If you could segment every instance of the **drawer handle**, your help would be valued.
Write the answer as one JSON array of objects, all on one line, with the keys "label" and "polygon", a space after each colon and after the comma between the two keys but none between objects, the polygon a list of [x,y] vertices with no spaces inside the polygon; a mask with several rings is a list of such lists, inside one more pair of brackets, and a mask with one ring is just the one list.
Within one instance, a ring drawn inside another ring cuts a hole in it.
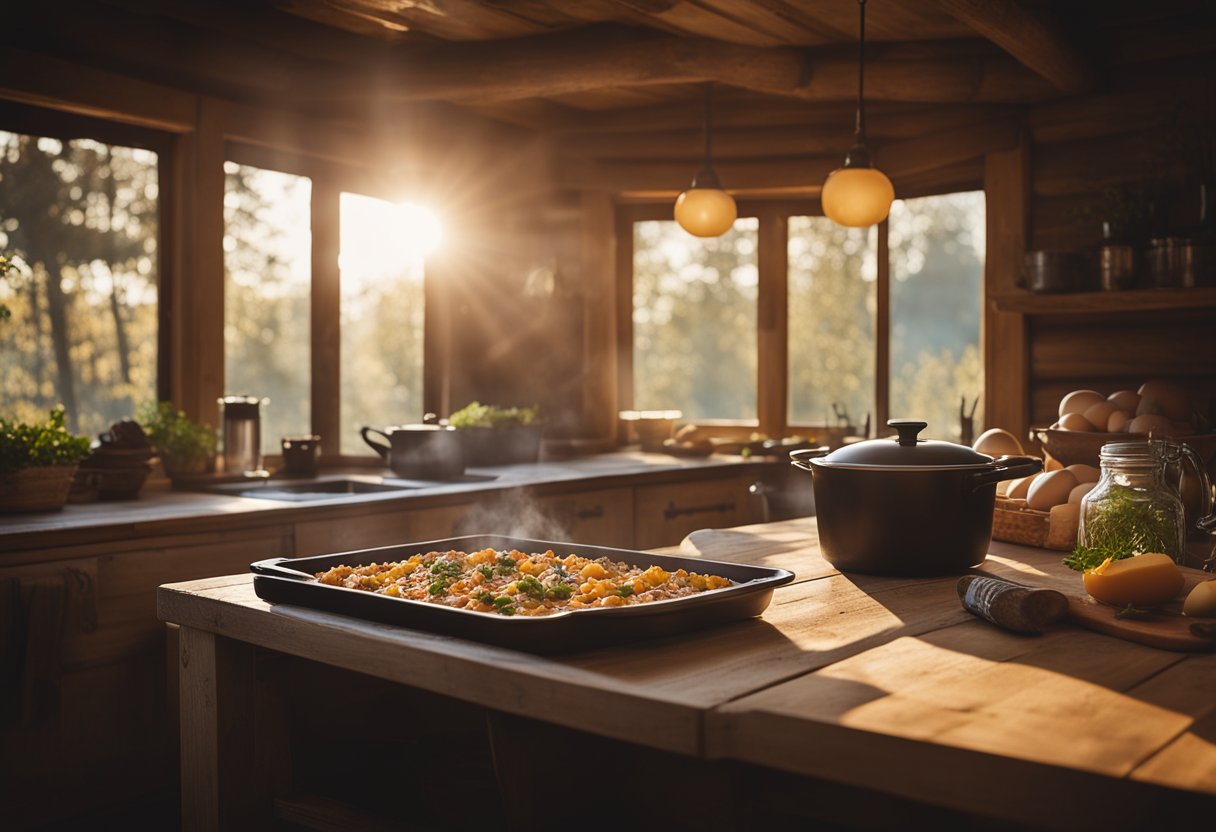
[{"label": "drawer handle", "polygon": [[671,520],[682,515],[692,515],[706,513],[726,513],[736,510],[736,504],[732,501],[700,506],[689,506],[683,507],[677,506],[672,500],[664,511],[664,519]]},{"label": "drawer handle", "polygon": [[597,505],[593,507],[577,509],[574,513],[575,518],[579,520],[583,520],[601,518],[605,517],[605,511],[603,505]]}]

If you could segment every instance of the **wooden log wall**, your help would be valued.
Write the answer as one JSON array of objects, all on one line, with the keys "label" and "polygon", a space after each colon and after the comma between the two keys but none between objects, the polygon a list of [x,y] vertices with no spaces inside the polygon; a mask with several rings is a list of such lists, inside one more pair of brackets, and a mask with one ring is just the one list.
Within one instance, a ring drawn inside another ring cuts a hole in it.
[{"label": "wooden log wall", "polygon": [[[1062,250],[1083,252],[1094,261],[1102,238],[1102,219],[1112,215],[1116,199],[1144,215],[1131,223],[1141,249],[1151,235],[1176,235],[1194,229],[1198,220],[1198,185],[1204,175],[1197,145],[1216,141],[1216,57],[1205,54],[1172,61],[1130,65],[1115,71],[1103,91],[1032,108],[1028,115],[1031,149],[1029,250]],[[1107,394],[1119,389],[1135,389],[1148,378],[1169,377],[1189,389],[1201,414],[1216,419],[1216,310],[1210,303],[1190,304],[1183,296],[1175,308],[1148,311],[1133,304],[1120,311],[1085,311],[1086,303],[1078,304],[1076,314],[1028,314],[1030,421],[1035,426],[1054,422],[1060,397],[1074,389],[1091,388]],[[1208,285],[1216,285],[1216,275],[1207,274]]]}]

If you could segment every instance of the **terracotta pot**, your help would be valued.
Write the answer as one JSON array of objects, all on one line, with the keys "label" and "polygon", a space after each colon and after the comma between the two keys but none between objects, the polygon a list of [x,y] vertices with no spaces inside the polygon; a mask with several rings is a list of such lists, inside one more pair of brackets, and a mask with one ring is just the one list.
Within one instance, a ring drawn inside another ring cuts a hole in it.
[{"label": "terracotta pot", "polygon": [[61,510],[66,503],[78,466],[70,465],[29,467],[9,472],[0,473],[0,512],[10,513]]},{"label": "terracotta pot", "polygon": [[791,452],[794,466],[812,473],[820,545],[824,558],[839,570],[885,575],[939,575],[961,572],[984,561],[991,538],[996,482],[1029,475],[1042,469],[1042,459],[1018,456],[992,457],[949,442],[917,439],[917,434],[927,426],[925,422],[894,420],[887,423],[898,431],[898,437],[870,440],[848,445],[823,457],[826,448]]}]

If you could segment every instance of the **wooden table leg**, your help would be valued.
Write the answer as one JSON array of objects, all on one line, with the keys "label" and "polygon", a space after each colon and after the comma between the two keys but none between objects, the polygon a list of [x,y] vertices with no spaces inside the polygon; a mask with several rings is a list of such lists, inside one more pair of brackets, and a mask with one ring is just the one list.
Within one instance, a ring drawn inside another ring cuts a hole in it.
[{"label": "wooden table leg", "polygon": [[181,627],[179,639],[182,830],[215,830],[241,828],[265,828],[273,823],[272,797],[256,770],[255,647],[193,628]]}]

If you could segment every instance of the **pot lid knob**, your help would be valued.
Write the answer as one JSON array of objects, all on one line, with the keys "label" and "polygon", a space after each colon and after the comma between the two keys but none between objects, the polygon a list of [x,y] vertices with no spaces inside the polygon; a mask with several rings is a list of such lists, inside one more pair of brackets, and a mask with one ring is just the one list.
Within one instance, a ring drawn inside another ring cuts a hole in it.
[{"label": "pot lid knob", "polygon": [[927,427],[927,422],[914,420],[907,420],[893,419],[887,421],[887,425],[895,429],[898,435],[898,444],[902,446],[916,446],[918,434]]}]

